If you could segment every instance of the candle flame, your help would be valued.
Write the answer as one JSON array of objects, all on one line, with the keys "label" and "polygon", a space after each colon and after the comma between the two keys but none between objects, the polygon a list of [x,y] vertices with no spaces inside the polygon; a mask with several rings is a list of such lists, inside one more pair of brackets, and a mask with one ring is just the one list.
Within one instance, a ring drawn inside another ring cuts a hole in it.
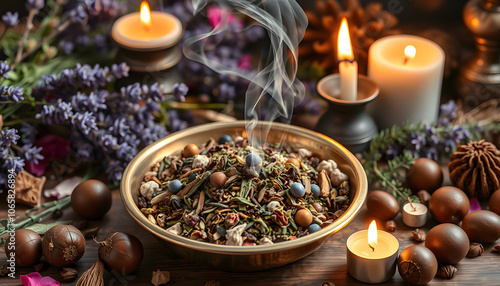
[{"label": "candle flame", "polygon": [[142,1],[140,5],[140,18],[146,28],[149,28],[151,25],[151,15],[149,6],[147,1]]},{"label": "candle flame", "polygon": [[414,58],[416,54],[416,49],[413,45],[410,45],[406,46],[404,51],[405,55],[405,59],[404,64],[406,64],[409,60]]},{"label": "candle flame", "polygon": [[348,29],[347,19],[344,17],[342,20],[341,25],[338,36],[338,45],[337,54],[339,61],[346,61],[344,60],[353,61],[354,57]]},{"label": "candle flame", "polygon": [[374,219],[369,226],[368,231],[368,243],[370,247],[371,247],[374,251],[377,245],[377,229],[376,222]]}]

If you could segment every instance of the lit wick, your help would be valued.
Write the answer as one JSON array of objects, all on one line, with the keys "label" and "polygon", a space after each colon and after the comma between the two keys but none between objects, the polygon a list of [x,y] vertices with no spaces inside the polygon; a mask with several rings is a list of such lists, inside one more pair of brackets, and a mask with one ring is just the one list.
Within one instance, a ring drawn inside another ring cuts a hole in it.
[{"label": "lit wick", "polygon": [[404,63],[402,64],[406,65],[407,64],[409,60],[414,58],[416,54],[416,48],[414,46],[410,45],[407,45],[405,49],[405,56]]},{"label": "lit wick", "polygon": [[140,17],[141,21],[144,25],[145,30],[148,31],[151,25],[151,15],[149,6],[147,2],[146,1],[142,1],[140,7]]},{"label": "lit wick", "polygon": [[375,220],[373,220],[369,226],[368,231],[368,244],[369,246],[372,250],[374,252],[377,245],[377,229]]},{"label": "lit wick", "polygon": [[410,206],[414,209],[412,210],[416,211],[416,207],[412,204],[410,197],[406,198],[408,199]]}]

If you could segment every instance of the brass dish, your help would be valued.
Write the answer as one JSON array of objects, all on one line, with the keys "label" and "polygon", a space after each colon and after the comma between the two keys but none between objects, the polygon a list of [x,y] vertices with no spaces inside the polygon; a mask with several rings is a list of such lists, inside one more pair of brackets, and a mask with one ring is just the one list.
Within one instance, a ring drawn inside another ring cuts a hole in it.
[{"label": "brass dish", "polygon": [[137,205],[139,186],[145,174],[151,167],[155,163],[167,155],[179,152],[189,143],[194,143],[200,145],[212,137],[217,139],[223,135],[228,134],[233,136],[243,134],[245,127],[245,121],[236,121],[227,123],[214,123],[197,126],[172,134],[150,145],[140,152],[129,164],[124,172],[120,187],[121,197],[126,209],[135,220],[143,227],[156,236],[166,241],[169,248],[192,261],[205,265],[210,265],[222,270],[247,272],[268,269],[281,266],[303,258],[319,248],[325,243],[328,237],[341,229],[354,219],[362,207],[367,195],[368,187],[366,175],[361,165],[355,156],[337,142],[321,134],[299,127],[276,123],[260,122],[257,127],[262,130],[271,127],[268,137],[268,142],[279,142],[282,138],[289,144],[295,147],[303,147],[309,149],[321,159],[332,159],[336,161],[340,169],[349,176],[350,185],[352,194],[352,203],[344,214],[330,225],[317,232],[295,240],[269,245],[245,246],[234,246],[218,245],[191,240],[187,238],[170,234],[160,227],[150,222],[140,211]]}]

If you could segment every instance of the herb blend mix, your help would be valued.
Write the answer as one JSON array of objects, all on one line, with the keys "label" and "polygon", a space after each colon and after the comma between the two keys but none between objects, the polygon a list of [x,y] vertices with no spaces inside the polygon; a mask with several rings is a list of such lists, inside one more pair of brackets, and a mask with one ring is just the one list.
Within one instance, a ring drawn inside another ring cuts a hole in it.
[{"label": "herb blend mix", "polygon": [[250,147],[246,138],[224,135],[216,142],[213,138],[200,147],[194,144],[187,144],[180,155],[171,155],[158,162],[146,174],[139,190],[138,206],[143,214],[153,223],[165,229],[169,233],[216,244],[235,245],[245,245],[270,244],[295,239],[317,231],[330,224],[344,213],[351,201],[348,178],[337,166],[333,160],[321,160],[313,156],[312,152],[304,148],[295,150],[285,144],[281,149],[278,144],[271,144],[256,148]]}]

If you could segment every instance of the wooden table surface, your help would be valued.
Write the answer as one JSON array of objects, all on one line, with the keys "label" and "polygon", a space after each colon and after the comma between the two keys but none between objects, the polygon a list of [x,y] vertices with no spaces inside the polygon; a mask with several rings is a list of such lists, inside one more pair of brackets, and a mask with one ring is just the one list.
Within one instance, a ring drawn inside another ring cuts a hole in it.
[{"label": "wooden table surface", "polygon": [[[98,240],[102,240],[108,235],[116,231],[128,232],[136,235],[145,247],[145,255],[140,267],[133,275],[117,278],[106,272],[105,277],[105,285],[151,285],[152,271],[158,269],[170,271],[171,281],[166,285],[203,285],[210,280],[219,281],[221,285],[320,285],[325,281],[330,281],[338,285],[363,285],[348,274],[346,268],[346,239],[354,232],[367,228],[371,218],[365,207],[351,223],[337,233],[329,237],[324,246],[307,257],[296,262],[276,269],[252,273],[233,273],[216,270],[192,263],[185,259],[169,251],[161,241],[139,226],[128,214],[121,201],[118,190],[113,190],[113,204],[109,213],[101,220],[90,222],[90,227],[99,226]],[[458,271],[453,279],[447,280],[436,277],[429,285],[500,285],[500,252],[493,251],[493,247],[500,241],[486,245],[484,255],[474,258],[466,258],[457,265]],[[78,271],[80,275],[92,265],[97,259],[97,245],[91,240],[87,240],[87,249],[82,259],[74,266]],[[398,229],[393,233],[400,242],[400,251],[407,247],[416,243],[412,238],[412,229],[402,225],[400,213],[396,219]],[[21,285],[19,275],[34,272],[33,268],[17,268],[16,279],[4,277],[0,279],[0,285]],[[50,276],[57,280],[61,280],[60,269],[47,265],[39,272],[44,276]],[[397,272],[391,280],[381,285],[406,285]],[[66,208],[62,220],[71,220],[77,218],[71,208]],[[3,201],[0,205],[0,218],[6,217],[6,206]],[[0,264],[7,263],[3,247],[0,251]],[[430,217],[425,229],[427,231],[437,223]],[[75,285],[76,281],[69,283],[61,283],[61,285]],[[22,212],[23,208],[19,205],[17,211]]]}]

